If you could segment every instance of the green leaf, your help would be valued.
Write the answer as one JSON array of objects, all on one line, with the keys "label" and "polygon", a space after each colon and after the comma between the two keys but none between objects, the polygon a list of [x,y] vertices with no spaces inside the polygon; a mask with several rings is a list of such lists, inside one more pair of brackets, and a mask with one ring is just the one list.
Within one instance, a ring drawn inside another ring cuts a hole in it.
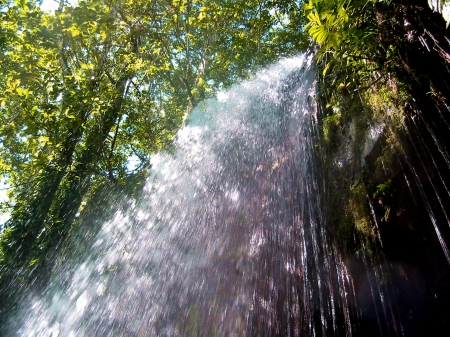
[{"label": "green leaf", "polygon": [[331,65],[331,62],[328,62],[323,71],[323,76],[325,76]]},{"label": "green leaf", "polygon": [[32,267],[33,266],[40,261],[40,258],[37,258],[33,260],[29,263],[29,267]]}]

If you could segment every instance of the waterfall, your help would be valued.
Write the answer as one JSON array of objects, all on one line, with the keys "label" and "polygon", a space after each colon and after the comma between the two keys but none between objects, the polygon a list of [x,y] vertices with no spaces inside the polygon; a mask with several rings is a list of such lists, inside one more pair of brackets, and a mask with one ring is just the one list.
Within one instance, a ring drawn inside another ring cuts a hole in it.
[{"label": "waterfall", "polygon": [[[88,238],[90,249],[83,261],[59,264],[49,285],[41,294],[30,293],[9,326],[8,335],[15,336],[236,336],[269,334],[284,335],[331,335],[351,328],[344,308],[347,298],[344,292],[334,288],[337,281],[347,287],[345,273],[330,249],[321,208],[321,194],[324,188],[320,176],[320,165],[315,156],[314,70],[310,56],[282,60],[277,65],[256,74],[253,80],[242,83],[197,107],[177,135],[174,152],[157,154],[152,160],[152,173],[146,184],[144,196],[139,200],[128,201],[127,212],[118,210],[93,238]],[[337,317],[336,311],[344,313],[344,317]],[[338,326],[339,319],[346,323]]]},{"label": "waterfall", "polygon": [[397,301],[398,291],[392,277],[395,266],[376,251],[380,265],[373,267],[362,241],[361,263],[353,265],[353,275],[333,246],[324,203],[326,185],[318,143],[318,120],[315,97],[316,75],[312,56],[304,55],[287,59],[257,73],[252,80],[243,82],[203,103],[193,111],[177,135],[173,149],[154,156],[151,161],[151,173],[146,182],[142,196],[136,200],[124,200],[93,235],[88,218],[81,222],[78,235],[70,237],[53,270],[50,282],[44,289],[33,291],[33,284],[22,292],[20,304],[1,331],[6,336],[90,336],[357,336],[404,335],[403,323]]}]

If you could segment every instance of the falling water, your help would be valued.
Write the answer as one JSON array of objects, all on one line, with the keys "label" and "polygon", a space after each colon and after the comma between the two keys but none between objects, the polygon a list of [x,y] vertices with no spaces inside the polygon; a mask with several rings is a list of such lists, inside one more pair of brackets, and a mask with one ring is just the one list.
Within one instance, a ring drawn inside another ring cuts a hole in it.
[{"label": "falling water", "polygon": [[[396,299],[397,290],[390,276],[396,268],[395,263],[389,262],[377,251],[379,265],[374,267],[362,241],[361,270],[351,275],[347,266],[332,246],[323,197],[326,189],[316,141],[318,137],[315,95],[315,72],[311,56],[301,56],[281,61],[277,64],[256,74],[254,79],[240,84],[197,107],[177,135],[173,152],[157,154],[151,161],[152,170],[139,200],[125,200],[93,236],[88,235],[89,222],[82,223],[80,229],[86,228],[86,234],[70,238],[67,250],[57,263],[48,286],[43,291],[35,292],[30,285],[6,327],[0,329],[7,336],[252,336],[359,336],[361,331],[367,335],[404,336],[404,331]],[[84,254],[77,250],[77,244],[88,248]]]},{"label": "falling water", "polygon": [[9,327],[9,335],[34,336],[198,336],[290,335],[327,336],[351,332],[347,293],[349,286],[342,264],[332,252],[325,228],[320,198],[324,188],[320,175],[320,165],[315,156],[314,71],[311,67],[311,57],[299,57],[284,60],[271,68],[258,73],[252,81],[245,82],[203,104],[192,112],[185,125],[178,133],[173,153],[162,153],[152,158],[152,173],[146,184],[143,199],[128,201],[128,212],[117,211],[90,240],[90,252],[79,264],[61,263],[43,295],[30,295]]}]

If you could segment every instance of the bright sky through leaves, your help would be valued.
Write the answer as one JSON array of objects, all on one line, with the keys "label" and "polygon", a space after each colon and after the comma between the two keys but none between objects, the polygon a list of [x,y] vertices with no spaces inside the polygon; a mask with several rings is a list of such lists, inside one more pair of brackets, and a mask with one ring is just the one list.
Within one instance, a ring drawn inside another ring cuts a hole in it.
[{"label": "bright sky through leaves", "polygon": [[[52,12],[56,10],[58,8],[60,0],[43,0],[41,5],[41,9],[44,11],[48,12]],[[73,1],[67,1],[66,3],[72,4],[73,5],[78,1],[74,0],[71,0]]]}]

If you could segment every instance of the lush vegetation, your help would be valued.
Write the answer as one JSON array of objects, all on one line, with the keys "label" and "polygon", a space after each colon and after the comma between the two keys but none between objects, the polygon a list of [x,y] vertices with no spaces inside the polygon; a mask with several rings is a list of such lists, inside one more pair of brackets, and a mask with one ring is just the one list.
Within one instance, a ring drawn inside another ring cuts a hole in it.
[{"label": "lush vegetation", "polygon": [[[411,96],[417,97],[417,103],[431,98],[437,106],[445,107],[449,87],[442,76],[450,59],[445,45],[445,22],[439,15],[432,13],[425,0],[311,0],[307,1],[269,0],[151,0],[85,0],[72,5],[62,0],[54,13],[42,12],[38,1],[2,0],[1,5],[0,47],[2,56],[0,60],[0,179],[8,183],[8,201],[1,204],[1,211],[11,216],[3,226],[0,242],[0,273],[3,280],[20,270],[25,274],[41,266],[47,254],[61,242],[75,225],[83,208],[99,196],[107,184],[122,190],[131,181],[135,186],[144,180],[150,156],[168,146],[190,109],[215,92],[251,75],[253,71],[284,56],[304,51],[312,40],[316,43],[320,77],[320,91],[323,109],[322,133],[325,150],[332,151],[337,146],[345,125],[355,124],[354,139],[363,139],[369,126],[383,121],[392,149],[396,150],[396,131],[402,128],[403,119],[421,107],[412,104]],[[369,241],[376,237],[369,210],[359,201],[365,196],[376,195],[378,186],[385,186],[384,175],[375,176],[363,183],[357,183],[347,196],[342,224],[337,231],[347,244],[356,231]],[[422,54],[435,56],[435,73],[421,71],[428,61],[421,58]],[[134,194],[138,188],[126,188],[127,193]]]},{"label": "lush vegetation", "polygon": [[[405,123],[421,111],[427,111],[427,120],[444,118],[448,113],[446,100],[449,96],[447,79],[449,59],[448,55],[446,23],[438,13],[433,13],[425,0],[394,1],[340,0],[336,1],[322,0],[309,0],[304,6],[308,21],[305,28],[318,45],[317,57],[320,69],[321,95],[323,110],[322,138],[325,149],[332,153],[346,140],[351,144],[354,163],[360,163],[369,128],[379,125],[389,145],[378,159],[379,166],[383,163],[384,167],[395,166],[396,156],[400,147],[398,143],[405,131]],[[366,172],[359,177],[354,177],[358,164],[353,164],[347,167],[353,188],[346,195],[347,202],[342,205],[341,224],[338,228],[337,240],[342,239],[344,249],[353,249],[351,242],[356,231],[366,240],[367,246],[374,243],[378,235],[367,200],[379,204],[378,186],[383,186],[387,178],[380,168],[374,169],[370,175]],[[384,205],[382,210],[387,216],[381,216],[382,220],[387,220],[389,207]],[[433,116],[432,111],[436,108],[440,112]],[[427,105],[430,101],[434,102],[434,108]]]},{"label": "lush vegetation", "polygon": [[304,27],[318,45],[317,58],[322,71],[323,79],[327,84],[327,88],[322,88],[328,107],[336,105],[347,96],[370,92],[369,96],[383,87],[394,96],[416,93],[423,89],[415,90],[414,86],[419,87],[418,83],[422,81],[437,104],[445,105],[442,100],[446,96],[445,84],[441,83],[424,64],[420,69],[420,62],[428,57],[434,58],[441,67],[450,61],[446,47],[446,32],[444,19],[437,13],[433,13],[425,0],[396,1],[388,0],[377,1],[373,0],[340,0],[336,1],[322,0],[311,0],[303,5],[309,23]]},{"label": "lush vegetation", "polygon": [[191,108],[214,92],[248,76],[257,68],[305,48],[308,42],[300,28],[302,7],[289,1],[224,0],[220,1],[179,0],[169,1],[111,0],[105,1],[83,0],[72,6],[63,0],[54,14],[41,11],[39,1],[18,0],[1,2],[0,57],[0,110],[0,178],[8,184],[8,201],[1,204],[1,211],[10,214],[9,220],[4,224],[0,244],[0,265],[3,271],[36,269],[45,259],[46,254],[60,242],[76,222],[81,210],[104,184],[122,185],[137,176],[143,177],[151,155],[169,144]]},{"label": "lush vegetation", "polygon": [[[67,249],[61,244],[71,229],[75,236],[92,237],[102,220],[99,209],[111,209],[124,193],[134,197],[146,176],[150,156],[170,144],[188,112],[201,101],[281,57],[305,50],[311,41],[315,42],[319,72],[319,102],[325,166],[332,173],[327,178],[332,189],[328,196],[330,228],[341,251],[349,256],[374,257],[383,231],[391,231],[384,238],[383,252],[395,259],[418,264],[423,269],[443,253],[438,242],[433,249],[423,243],[437,239],[432,226],[422,226],[427,210],[418,206],[413,196],[425,194],[421,189],[412,190],[407,180],[416,180],[399,161],[397,154],[414,145],[403,141],[409,127],[430,129],[433,136],[448,134],[450,88],[447,20],[431,11],[428,0],[153,0],[84,0],[72,5],[63,0],[54,13],[41,12],[39,1],[19,0],[0,0],[0,180],[7,183],[8,201],[2,203],[0,211],[11,217],[0,229],[0,307],[12,306],[8,287],[11,283],[31,281],[30,272],[52,269],[48,258],[54,248]],[[369,128],[379,126],[383,133],[384,146],[361,170],[363,151]],[[445,284],[447,270],[436,273],[440,266],[429,271],[431,288],[437,287],[436,274],[443,275],[441,289],[449,289]],[[335,166],[339,150],[352,154],[352,158]],[[412,261],[417,246],[429,255],[428,259]],[[90,221],[92,228],[77,226],[81,216]],[[430,155],[429,163],[448,169],[448,161],[440,164]],[[105,192],[106,187],[119,191],[113,198]],[[443,138],[434,137],[430,142],[438,147]],[[72,251],[81,254],[85,246],[81,245]],[[429,195],[437,194],[432,182]],[[438,149],[448,159],[445,146]],[[436,200],[437,210],[446,201]],[[444,1],[433,1],[441,9]],[[447,215],[444,211],[443,225],[447,225]],[[409,156],[410,162],[423,160]]]},{"label": "lush vegetation", "polygon": [[[405,335],[427,335],[431,328],[444,329],[448,326],[449,253],[447,244],[450,237],[448,207],[450,200],[445,180],[450,173],[448,162],[448,146],[450,83],[450,57],[448,19],[431,10],[429,5],[441,6],[445,1],[407,0],[352,0],[309,0],[304,6],[308,20],[306,29],[318,45],[320,105],[322,114],[322,143],[326,153],[325,157],[330,189],[327,195],[327,215],[331,220],[328,228],[333,235],[335,246],[341,253],[355,281],[361,267],[376,270],[384,263],[399,263],[400,278],[390,277],[395,289],[413,289],[417,278],[406,266],[414,266],[426,281],[416,291],[429,294],[436,289],[442,289],[443,296],[434,302],[422,301],[423,311],[413,313],[415,305],[399,301]],[[370,325],[365,327],[364,314],[360,317],[361,335],[374,335]],[[371,132],[377,132],[376,142],[370,144]],[[417,294],[411,293],[404,297],[418,299]],[[356,289],[356,293],[362,293],[368,289]]]}]

